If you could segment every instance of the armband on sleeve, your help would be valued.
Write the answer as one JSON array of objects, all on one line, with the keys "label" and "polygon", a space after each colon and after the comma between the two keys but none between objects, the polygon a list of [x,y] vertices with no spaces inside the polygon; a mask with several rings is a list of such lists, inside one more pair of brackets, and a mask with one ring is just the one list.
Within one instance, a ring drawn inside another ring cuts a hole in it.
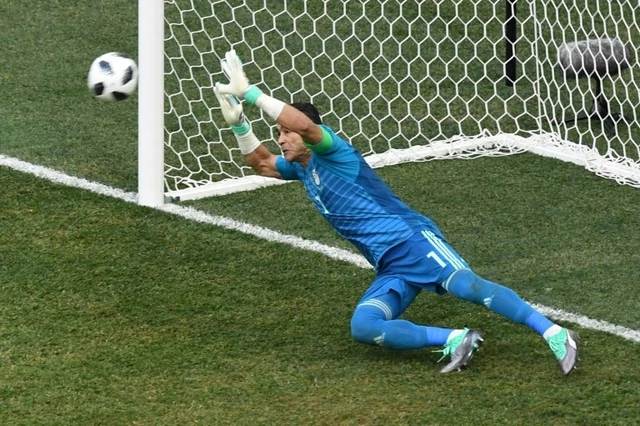
[{"label": "armband on sleeve", "polygon": [[308,142],[304,142],[306,146],[314,152],[320,154],[328,151],[333,145],[333,139],[330,133],[323,127],[321,127],[323,136],[321,141],[316,144],[312,144]]}]

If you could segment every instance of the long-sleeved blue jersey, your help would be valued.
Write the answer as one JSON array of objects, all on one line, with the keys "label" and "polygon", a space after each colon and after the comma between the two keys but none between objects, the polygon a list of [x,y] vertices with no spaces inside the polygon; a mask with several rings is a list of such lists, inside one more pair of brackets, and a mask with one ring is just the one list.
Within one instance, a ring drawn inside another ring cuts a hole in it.
[{"label": "long-sleeved blue jersey", "polygon": [[355,148],[339,137],[328,127],[323,125],[324,139],[319,145],[306,145],[313,151],[307,167],[294,163],[289,163],[281,156],[277,159],[276,164],[279,174],[286,180],[300,180],[303,184],[307,194],[323,217],[327,220],[340,235],[350,241],[376,269],[378,263],[387,250],[405,241],[418,232],[429,230],[443,238],[441,233],[433,221],[413,210],[400,200],[378,175],[374,172]]}]

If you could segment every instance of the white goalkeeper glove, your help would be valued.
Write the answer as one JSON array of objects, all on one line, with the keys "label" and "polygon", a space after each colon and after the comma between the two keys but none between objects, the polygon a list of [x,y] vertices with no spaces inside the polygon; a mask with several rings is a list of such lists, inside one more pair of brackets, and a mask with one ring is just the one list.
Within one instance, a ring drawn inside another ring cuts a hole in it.
[{"label": "white goalkeeper glove", "polygon": [[242,104],[235,96],[221,93],[220,90],[221,83],[216,83],[214,90],[216,96],[221,107],[221,110],[226,122],[230,125],[236,134],[243,134],[250,130],[250,127],[243,112]]},{"label": "white goalkeeper glove", "polygon": [[244,114],[241,102],[234,95],[223,94],[219,92],[220,83],[215,83],[214,92],[220,105],[222,113],[226,122],[230,125],[237,140],[240,150],[243,155],[249,154],[259,147],[260,143],[252,132],[249,122]]},{"label": "white goalkeeper glove", "polygon": [[250,84],[244,72],[242,62],[236,53],[234,48],[225,54],[225,58],[222,62],[222,70],[229,80],[229,84],[221,84],[218,88],[219,92],[223,94],[233,95],[238,99],[243,99],[252,105],[256,105],[264,111],[275,120],[277,120],[285,105],[283,102],[264,94],[260,89],[255,86]]},{"label": "white goalkeeper glove", "polygon": [[233,95],[240,99],[244,99],[245,92],[249,89],[250,85],[248,80],[244,72],[242,63],[240,59],[237,55],[234,49],[233,49],[225,53],[225,58],[221,61],[222,69],[224,73],[229,80],[229,84],[220,84],[219,89],[220,93],[225,94]]}]

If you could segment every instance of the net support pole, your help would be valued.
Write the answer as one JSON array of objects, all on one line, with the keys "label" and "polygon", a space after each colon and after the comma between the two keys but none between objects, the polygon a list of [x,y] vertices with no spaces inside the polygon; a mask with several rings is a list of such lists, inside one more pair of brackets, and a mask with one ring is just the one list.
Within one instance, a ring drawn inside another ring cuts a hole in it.
[{"label": "net support pole", "polygon": [[507,86],[512,86],[516,83],[517,75],[516,43],[517,33],[517,27],[516,8],[517,0],[505,0],[506,12],[504,27],[505,41],[505,82]]},{"label": "net support pole", "polygon": [[139,69],[138,102],[138,203],[147,206],[158,206],[164,204],[164,0],[138,0],[138,63]]}]

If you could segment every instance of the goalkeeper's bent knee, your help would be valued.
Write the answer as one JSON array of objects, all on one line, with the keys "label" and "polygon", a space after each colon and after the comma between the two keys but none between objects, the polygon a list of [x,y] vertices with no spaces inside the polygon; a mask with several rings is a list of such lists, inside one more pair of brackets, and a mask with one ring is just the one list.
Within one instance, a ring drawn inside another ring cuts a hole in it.
[{"label": "goalkeeper's bent knee", "polygon": [[388,319],[388,313],[389,307],[379,300],[371,299],[367,303],[359,305],[356,309],[351,320],[351,334],[354,340],[360,343],[373,345],[378,344],[379,338],[383,333],[382,328],[384,321]]}]

